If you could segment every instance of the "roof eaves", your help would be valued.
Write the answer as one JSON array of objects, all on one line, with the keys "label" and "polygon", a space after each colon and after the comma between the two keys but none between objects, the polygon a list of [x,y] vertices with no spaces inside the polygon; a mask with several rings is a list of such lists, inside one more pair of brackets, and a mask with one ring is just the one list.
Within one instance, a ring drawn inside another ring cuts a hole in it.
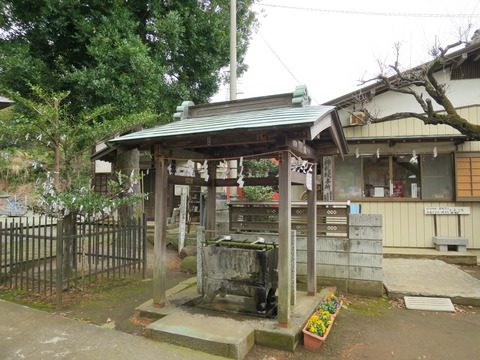
[{"label": "roof eaves", "polygon": [[8,107],[12,105],[14,102],[6,98],[0,96],[0,109],[3,109]]},{"label": "roof eaves", "polygon": [[346,140],[349,144],[356,143],[358,144],[363,143],[378,143],[413,142],[450,142],[467,141],[468,139],[467,135],[457,134],[452,134],[450,135],[447,134],[443,135],[433,135],[411,136],[412,135],[381,137],[347,137]]},{"label": "roof eaves", "polygon": [[[355,98],[363,94],[371,93],[374,95],[378,95],[387,91],[388,91],[388,87],[382,82],[377,82],[370,85],[359,88],[359,89],[336,98],[323,103],[322,105],[329,105],[333,106],[342,107],[350,105],[354,102]],[[464,54],[475,52],[480,50],[480,42],[479,42],[466,46],[463,48],[446,55],[445,57],[446,61],[445,60],[444,66],[448,67],[453,65],[459,57],[460,57]],[[427,62],[407,70],[405,71],[410,71],[424,66],[430,62]],[[391,81],[398,77],[394,75],[388,78],[390,82]]]},{"label": "roof eaves", "polygon": [[116,138],[109,141],[114,143],[121,142],[128,142],[141,140],[150,141],[156,138],[173,138],[187,135],[191,137],[198,136],[212,135],[225,132],[260,131],[267,129],[276,129],[288,127],[307,126],[314,123],[321,118],[335,109],[335,107],[329,106],[316,106],[294,107],[293,106],[269,109],[257,109],[248,111],[232,112],[221,114],[217,114],[200,117],[191,117],[176,121],[153,128],[143,130]]}]

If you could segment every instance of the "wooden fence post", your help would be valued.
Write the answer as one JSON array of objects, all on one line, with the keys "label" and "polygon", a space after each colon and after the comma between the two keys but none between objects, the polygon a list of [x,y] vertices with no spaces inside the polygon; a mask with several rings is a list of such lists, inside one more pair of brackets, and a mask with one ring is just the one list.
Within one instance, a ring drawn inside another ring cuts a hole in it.
[{"label": "wooden fence post", "polygon": [[56,253],[56,308],[61,310],[62,306],[63,279],[63,274],[62,270],[63,266],[63,220],[57,220]]},{"label": "wooden fence post", "polygon": [[147,224],[147,218],[145,213],[143,213],[142,223],[143,227],[142,234],[142,251],[143,251],[142,255],[143,259],[142,270],[142,278],[144,279],[146,278],[147,260],[147,231],[148,233]]}]

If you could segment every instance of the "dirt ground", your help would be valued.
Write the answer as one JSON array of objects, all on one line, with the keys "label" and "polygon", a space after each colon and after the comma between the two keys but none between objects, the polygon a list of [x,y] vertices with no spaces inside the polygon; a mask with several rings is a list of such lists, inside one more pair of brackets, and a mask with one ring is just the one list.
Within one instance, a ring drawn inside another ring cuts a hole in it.
[{"label": "dirt ground", "polygon": [[[143,280],[138,277],[133,277],[104,286],[93,288],[93,293],[89,291],[87,294],[79,293],[73,293],[71,297],[64,295],[64,305],[61,311],[52,311],[57,312],[64,316],[92,323],[136,335],[142,335],[144,331],[144,327],[149,324],[149,320],[137,318],[135,315],[135,309],[140,305],[148,300],[152,299],[153,285],[152,286],[153,266],[153,247],[149,244],[147,263],[146,279]],[[170,288],[191,277],[192,275],[181,271],[180,266],[181,260],[176,252],[173,248],[167,247],[167,288]]]},{"label": "dirt ground", "polygon": [[[247,355],[246,360],[305,360],[342,359],[346,360],[371,359],[478,359],[480,352],[480,308],[459,306],[456,313],[448,313],[406,310],[400,300],[395,301],[385,298],[368,298],[337,292],[344,300],[344,307],[340,313],[326,341],[317,353],[308,352],[301,343],[294,353],[256,346]],[[71,294],[70,302],[60,311],[50,308],[45,310],[58,313],[64,316],[112,328],[121,331],[141,336],[149,321],[134,316],[136,307],[152,297],[151,269],[149,268],[147,280],[132,279],[116,282],[115,286],[107,285],[100,286],[86,293]],[[168,249],[167,275],[168,287],[172,287],[192,275],[181,272],[179,259],[176,250]],[[480,267],[470,266],[462,269],[480,278]],[[152,253],[150,249],[148,263],[152,264]]]},{"label": "dirt ground", "polygon": [[339,314],[330,334],[318,353],[309,352],[299,345],[294,353],[273,350],[255,346],[245,359],[249,360],[260,359],[265,360],[302,359],[306,360],[341,359],[345,360],[370,359],[478,359],[480,348],[480,313],[478,308],[462,309],[456,313],[446,313],[408,310],[398,307],[393,301],[382,299],[375,304],[375,300],[350,296],[346,295],[347,302],[351,302]]}]

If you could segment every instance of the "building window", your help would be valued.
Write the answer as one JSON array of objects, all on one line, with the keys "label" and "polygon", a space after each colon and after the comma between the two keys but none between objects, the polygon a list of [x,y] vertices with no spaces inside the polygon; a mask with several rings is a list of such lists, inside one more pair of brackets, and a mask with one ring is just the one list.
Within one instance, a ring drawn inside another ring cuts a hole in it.
[{"label": "building window", "polygon": [[363,158],[363,197],[386,197],[390,196],[390,166],[388,157],[367,157]]},{"label": "building window", "polygon": [[335,164],[334,187],[334,194],[335,198],[358,198],[362,197],[362,178],[361,163],[355,157],[345,157],[343,161],[336,158]]},{"label": "building window", "polygon": [[336,157],[334,176],[334,191],[335,199],[374,198],[432,199],[439,200],[452,200],[453,194],[452,155],[445,154],[434,157],[426,155],[414,157],[407,155],[391,156],[349,157],[342,160]]},{"label": "building window", "polygon": [[476,201],[480,200],[480,153],[456,153],[456,186],[457,192],[456,196],[458,201]]},{"label": "building window", "polygon": [[453,167],[451,155],[439,155],[436,157],[429,155],[422,155],[422,181],[424,185],[422,190],[423,194],[422,198],[435,200],[438,199],[453,199]]}]

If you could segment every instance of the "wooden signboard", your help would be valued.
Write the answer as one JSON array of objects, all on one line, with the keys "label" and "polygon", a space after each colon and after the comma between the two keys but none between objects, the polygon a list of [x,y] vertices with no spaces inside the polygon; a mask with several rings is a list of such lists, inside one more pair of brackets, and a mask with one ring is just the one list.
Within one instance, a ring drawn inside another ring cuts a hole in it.
[{"label": "wooden signboard", "polygon": [[425,207],[425,214],[434,215],[469,215],[470,213],[470,207]]}]

